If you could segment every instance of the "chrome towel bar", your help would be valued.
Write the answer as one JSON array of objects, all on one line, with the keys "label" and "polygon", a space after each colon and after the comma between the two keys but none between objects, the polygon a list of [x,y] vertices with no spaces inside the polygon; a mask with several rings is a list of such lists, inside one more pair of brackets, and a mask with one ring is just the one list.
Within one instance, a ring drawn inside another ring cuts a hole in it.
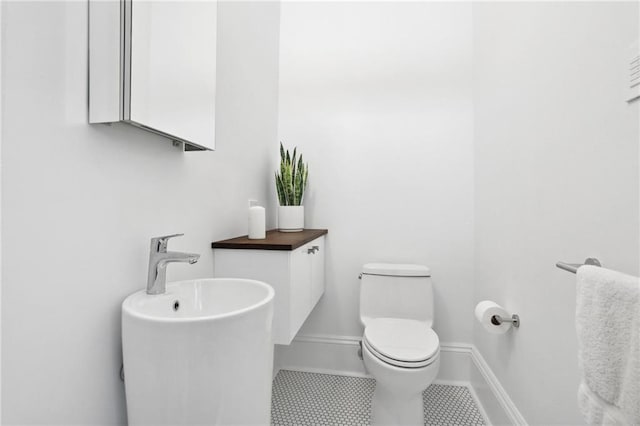
[{"label": "chrome towel bar", "polygon": [[597,258],[587,258],[583,264],[573,264],[562,262],[557,262],[556,265],[559,268],[564,270],[575,274],[579,267],[586,265],[591,265],[600,267],[602,266],[600,262]]}]

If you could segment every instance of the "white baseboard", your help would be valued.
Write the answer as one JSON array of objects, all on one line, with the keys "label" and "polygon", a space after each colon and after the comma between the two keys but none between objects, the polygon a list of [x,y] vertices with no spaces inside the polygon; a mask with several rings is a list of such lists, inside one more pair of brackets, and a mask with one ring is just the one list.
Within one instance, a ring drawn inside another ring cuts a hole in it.
[{"label": "white baseboard", "polygon": [[359,347],[360,338],[351,336],[315,335],[298,335],[290,345],[275,345],[275,370],[284,369],[298,371],[304,371],[343,375],[362,376],[367,375],[362,362],[357,355]]},{"label": "white baseboard", "polygon": [[[434,383],[463,386],[467,386],[478,403],[481,412],[487,423],[496,425],[503,424],[526,425],[526,422],[475,346],[464,343],[440,343],[441,363],[439,373]],[[360,336],[316,335],[298,335],[289,346],[275,345],[274,368],[274,378],[279,369],[361,377],[369,377],[358,354]]]},{"label": "white baseboard", "polygon": [[469,380],[472,389],[476,392],[476,396],[487,413],[488,417],[494,425],[507,424],[522,426],[526,426],[527,422],[522,415],[480,353],[475,346],[471,346],[472,371]]}]

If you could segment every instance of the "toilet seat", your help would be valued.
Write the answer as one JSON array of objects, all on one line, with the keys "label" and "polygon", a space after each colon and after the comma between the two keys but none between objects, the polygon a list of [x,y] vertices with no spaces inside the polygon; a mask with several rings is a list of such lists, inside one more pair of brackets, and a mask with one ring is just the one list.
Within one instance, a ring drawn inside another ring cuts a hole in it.
[{"label": "toilet seat", "polygon": [[408,368],[421,368],[429,365],[437,359],[439,354],[439,340],[437,335],[426,323],[414,320],[391,318],[376,318],[366,326],[363,339],[363,343],[374,356],[384,362],[397,367]]}]

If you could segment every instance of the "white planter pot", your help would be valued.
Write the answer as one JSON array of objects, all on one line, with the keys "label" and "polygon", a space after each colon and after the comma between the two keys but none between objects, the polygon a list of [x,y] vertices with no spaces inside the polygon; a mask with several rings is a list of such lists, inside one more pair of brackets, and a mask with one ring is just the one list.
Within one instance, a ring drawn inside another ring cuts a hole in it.
[{"label": "white planter pot", "polygon": [[304,206],[278,206],[278,228],[280,232],[301,232],[304,228]]}]

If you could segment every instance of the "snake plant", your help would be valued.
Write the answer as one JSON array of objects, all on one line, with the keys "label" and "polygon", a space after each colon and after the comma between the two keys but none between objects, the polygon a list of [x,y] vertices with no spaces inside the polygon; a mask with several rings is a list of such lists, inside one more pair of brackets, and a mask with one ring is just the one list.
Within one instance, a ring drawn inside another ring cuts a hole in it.
[{"label": "snake plant", "polygon": [[297,206],[302,205],[305,188],[307,183],[308,171],[307,165],[303,162],[302,155],[297,158],[297,147],[295,147],[291,156],[289,150],[285,150],[282,143],[280,143],[280,170],[275,172],[275,178],[276,186],[279,202],[281,206]]}]

